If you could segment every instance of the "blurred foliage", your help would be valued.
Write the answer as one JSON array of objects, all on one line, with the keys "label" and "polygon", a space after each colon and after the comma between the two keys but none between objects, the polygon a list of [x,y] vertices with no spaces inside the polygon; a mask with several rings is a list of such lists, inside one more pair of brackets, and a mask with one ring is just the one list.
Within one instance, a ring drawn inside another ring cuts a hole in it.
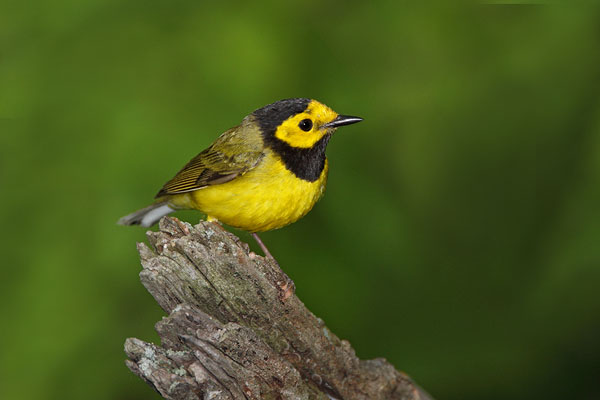
[{"label": "blurred foliage", "polygon": [[[163,314],[139,282],[135,241],[144,241],[144,229],[119,227],[114,222],[121,216],[150,202],[157,189],[194,155],[252,110],[284,97],[313,97],[342,113],[361,115],[366,121],[338,133],[328,148],[331,170],[327,195],[303,221],[262,237],[296,283],[299,297],[341,337],[349,339],[361,358],[385,357],[440,399],[599,399],[600,273],[600,7],[478,5],[435,9],[395,2],[272,2],[268,4],[167,1],[62,0],[33,4],[8,0],[0,4],[0,175],[3,186],[0,242],[2,247],[0,399],[138,399],[159,397],[124,367],[123,341],[130,335],[157,342],[152,326]],[[193,223],[199,213],[183,212],[177,215]]]}]

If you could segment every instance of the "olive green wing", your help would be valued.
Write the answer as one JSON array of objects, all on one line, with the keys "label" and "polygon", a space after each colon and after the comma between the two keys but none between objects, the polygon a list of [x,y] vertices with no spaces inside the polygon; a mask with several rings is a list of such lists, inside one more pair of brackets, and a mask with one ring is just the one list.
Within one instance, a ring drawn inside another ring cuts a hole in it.
[{"label": "olive green wing", "polygon": [[163,196],[184,193],[194,191],[210,185],[222,184],[230,181],[254,168],[259,163],[263,156],[264,145],[258,127],[246,118],[242,124],[225,132],[208,148],[199,154],[189,162],[169,181],[163,187],[156,196],[157,198]]}]

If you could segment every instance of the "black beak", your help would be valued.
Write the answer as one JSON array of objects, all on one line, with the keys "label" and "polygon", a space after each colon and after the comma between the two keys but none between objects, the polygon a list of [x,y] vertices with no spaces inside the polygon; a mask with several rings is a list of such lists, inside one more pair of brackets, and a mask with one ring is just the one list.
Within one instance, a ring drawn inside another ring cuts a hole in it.
[{"label": "black beak", "polygon": [[356,123],[362,121],[363,119],[359,117],[343,115],[337,115],[339,116],[332,121],[323,125],[323,127],[328,128],[336,128],[340,126],[348,125]]}]

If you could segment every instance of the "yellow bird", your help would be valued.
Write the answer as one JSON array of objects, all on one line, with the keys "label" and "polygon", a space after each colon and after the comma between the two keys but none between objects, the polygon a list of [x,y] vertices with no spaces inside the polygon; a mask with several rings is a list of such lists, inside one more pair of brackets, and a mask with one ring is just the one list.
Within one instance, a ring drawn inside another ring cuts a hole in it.
[{"label": "yellow bird", "polygon": [[251,233],[267,256],[273,258],[256,233],[280,228],[298,220],[308,213],[322,196],[326,187],[328,163],[325,153],[326,147],[334,131],[341,126],[360,122],[362,118],[338,114],[330,108],[318,101],[305,98],[295,98],[278,101],[257,110],[244,118],[241,124],[222,133],[212,145],[192,159],[170,180],[159,191],[153,204],[121,218],[118,223],[124,225],[139,225],[147,227],[154,224],[162,217],[178,209],[196,209],[207,215],[207,220],[216,220]]}]

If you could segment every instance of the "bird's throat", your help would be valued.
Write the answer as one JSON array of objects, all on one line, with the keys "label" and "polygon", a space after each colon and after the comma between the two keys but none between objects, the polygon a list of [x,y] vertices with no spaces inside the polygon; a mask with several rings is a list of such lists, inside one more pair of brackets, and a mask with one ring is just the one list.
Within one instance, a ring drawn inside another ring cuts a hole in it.
[{"label": "bird's throat", "polygon": [[287,169],[299,178],[311,182],[316,181],[321,175],[325,166],[326,156],[325,151],[330,138],[332,134],[326,134],[310,148],[298,148],[290,146],[289,144],[273,136],[265,138],[267,147],[271,148],[276,154],[280,156]]}]

